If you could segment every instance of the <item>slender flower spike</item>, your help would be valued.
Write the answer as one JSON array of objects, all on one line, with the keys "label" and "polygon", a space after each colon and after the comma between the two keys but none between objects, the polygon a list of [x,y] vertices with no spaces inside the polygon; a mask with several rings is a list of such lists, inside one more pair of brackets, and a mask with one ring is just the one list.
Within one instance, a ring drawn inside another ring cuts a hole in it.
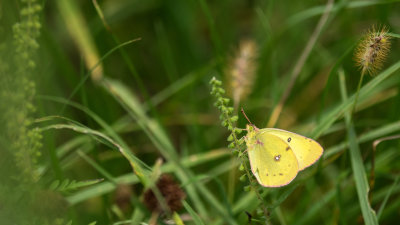
[{"label": "slender flower spike", "polygon": [[384,61],[390,49],[390,37],[388,34],[388,29],[386,26],[378,27],[374,26],[367,32],[365,36],[360,42],[356,49],[355,54],[355,59],[357,66],[359,66],[363,73],[368,73],[371,75],[373,75],[381,69]]},{"label": "slender flower spike", "polygon": [[234,109],[238,107],[240,101],[244,101],[250,93],[253,86],[255,77],[255,73],[257,65],[256,61],[257,57],[257,46],[255,41],[249,40],[244,40],[240,42],[240,45],[235,57],[231,58],[229,67],[227,68],[226,75],[230,85],[228,90],[233,99]]}]

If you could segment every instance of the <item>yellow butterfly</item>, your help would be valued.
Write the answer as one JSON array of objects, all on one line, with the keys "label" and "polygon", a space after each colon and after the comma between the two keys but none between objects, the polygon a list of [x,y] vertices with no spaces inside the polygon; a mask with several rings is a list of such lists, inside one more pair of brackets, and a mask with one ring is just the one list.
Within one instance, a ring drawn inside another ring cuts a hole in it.
[{"label": "yellow butterfly", "polygon": [[[323,153],[323,149],[319,143],[311,139],[295,133],[280,129],[270,128],[259,129],[251,123],[247,125],[246,129],[248,133],[245,137],[247,147],[247,151],[251,167],[252,172],[260,184],[265,187],[280,187],[289,184],[296,176],[298,172],[308,167],[316,162],[320,158]],[[242,111],[246,118],[248,117]]]}]

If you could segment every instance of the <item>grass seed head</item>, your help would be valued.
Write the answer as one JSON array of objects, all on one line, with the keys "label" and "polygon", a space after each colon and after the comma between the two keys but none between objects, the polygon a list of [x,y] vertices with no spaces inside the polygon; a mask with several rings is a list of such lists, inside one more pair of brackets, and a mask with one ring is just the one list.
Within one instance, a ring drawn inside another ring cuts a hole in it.
[{"label": "grass seed head", "polygon": [[[170,175],[166,174],[161,175],[156,184],[157,187],[163,196],[168,207],[171,212],[178,211],[182,206],[182,200],[184,200],[186,196],[185,193]],[[163,212],[162,208],[155,195],[151,189],[148,189],[144,194],[144,203],[149,210],[153,212]]]},{"label": "grass seed head", "polygon": [[233,99],[235,108],[237,108],[240,101],[245,99],[250,93],[253,86],[255,76],[255,71],[257,66],[255,61],[257,57],[257,47],[256,43],[252,40],[244,40],[241,41],[238,49],[236,55],[232,58],[226,73],[229,86],[228,90],[231,95]]},{"label": "grass seed head", "polygon": [[355,54],[355,59],[357,66],[361,69],[363,73],[368,73],[372,75],[376,74],[382,67],[385,60],[390,49],[390,37],[388,34],[388,28],[385,26],[378,27],[374,25],[365,35],[363,39],[360,42],[356,49]]}]

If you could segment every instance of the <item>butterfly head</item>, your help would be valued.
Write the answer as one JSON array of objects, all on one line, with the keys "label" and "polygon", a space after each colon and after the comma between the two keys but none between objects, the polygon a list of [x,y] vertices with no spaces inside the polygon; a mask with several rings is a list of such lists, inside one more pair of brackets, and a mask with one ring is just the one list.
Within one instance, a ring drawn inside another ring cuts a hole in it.
[{"label": "butterfly head", "polygon": [[255,136],[256,136],[259,130],[255,125],[251,124],[247,124],[246,127],[247,134],[246,137],[247,141],[250,142],[254,140],[255,140]]},{"label": "butterfly head", "polygon": [[248,133],[260,130],[253,124],[247,124],[246,127],[246,129]]}]

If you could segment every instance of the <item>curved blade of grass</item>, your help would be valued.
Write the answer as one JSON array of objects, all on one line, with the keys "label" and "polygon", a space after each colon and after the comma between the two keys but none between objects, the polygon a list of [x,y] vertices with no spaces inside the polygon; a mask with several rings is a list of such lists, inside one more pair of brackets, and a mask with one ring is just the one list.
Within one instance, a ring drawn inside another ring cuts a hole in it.
[{"label": "curved blade of grass", "polygon": [[97,65],[99,61],[99,56],[93,40],[91,36],[87,25],[86,24],[82,11],[79,8],[74,0],[58,0],[57,3],[60,14],[63,18],[68,31],[77,45],[85,60],[86,66],[89,69],[96,67],[97,68],[91,71],[93,81],[94,80],[99,80],[103,74],[103,70],[102,65]]},{"label": "curved blade of grass", "polygon": [[[83,85],[89,77],[94,69],[99,65],[100,65],[101,62],[115,51],[122,47],[137,41],[141,39],[134,39],[123,43],[115,47],[110,50],[105,54],[100,59],[81,79],[80,81],[74,89],[69,96],[67,100],[70,101],[72,98]],[[61,115],[65,108],[65,104],[61,109],[59,115],[60,113]]]},{"label": "curved blade of grass", "polygon": [[[95,113],[86,107],[79,104],[62,98],[50,96],[40,96],[39,98],[56,102],[63,103],[61,104],[72,106],[77,109],[82,111],[83,112],[91,118],[105,130],[106,134],[110,135],[122,148],[128,150],[129,148],[127,144],[123,140],[114,130],[110,125],[109,125]],[[139,171],[143,171],[144,169],[142,168],[149,168],[148,166],[129,151],[127,151],[130,155],[130,159],[126,158],[129,160],[133,158],[136,166],[135,166]]]},{"label": "curved blade of grass", "polygon": [[[357,137],[354,126],[353,122],[351,119],[351,115],[348,110],[345,114],[345,120],[347,128],[347,137],[349,144],[349,151],[351,164],[357,191],[358,198],[365,224],[370,225],[377,225],[378,221],[375,212],[370,205],[368,197],[369,187],[362,158],[358,143],[357,142]],[[339,74],[340,86],[341,94],[343,101],[348,100],[347,96],[344,73],[342,70]]]},{"label": "curved blade of grass", "polygon": [[[41,95],[43,96],[39,96],[39,98],[56,102],[71,106],[83,112],[95,121],[99,126],[103,128],[104,132],[112,138],[125,149],[129,149],[129,147],[127,143],[120,137],[114,128],[107,123],[99,116],[95,113],[86,107],[80,104],[70,101],[66,99],[52,96],[45,96]],[[150,167],[143,162],[134,155],[132,153],[132,156],[141,167],[150,170]],[[63,151],[59,151],[60,156],[64,156],[62,155],[66,153]],[[81,139],[82,143],[83,142],[85,141]],[[81,138],[83,137],[79,137],[77,138]]]},{"label": "curved blade of grass", "polygon": [[41,128],[41,130],[58,129],[69,129],[80,133],[92,135],[99,138],[104,140],[109,143],[113,146],[124,155],[124,157],[128,160],[134,171],[134,172],[138,177],[141,182],[145,185],[148,183],[147,178],[148,177],[147,172],[142,169],[138,164],[135,157],[133,155],[130,151],[128,151],[122,147],[117,143],[107,136],[100,132],[84,127],[73,124],[72,125],[66,124],[54,124]]},{"label": "curved blade of grass", "polygon": [[[356,109],[362,110],[368,107],[375,103],[376,104],[384,98],[391,97],[387,95],[387,93],[389,88],[394,86],[392,85],[400,80],[397,76],[391,76],[381,83],[370,90],[363,96],[359,100],[360,106]],[[326,117],[329,113],[329,111],[321,113],[325,106],[326,96],[330,93],[330,89],[333,78],[335,78],[339,67],[342,66],[343,60],[347,58],[347,56],[353,49],[355,45],[354,45],[347,49],[347,50],[334,65],[329,74],[324,90],[320,105],[320,109],[318,113],[317,124],[320,121],[322,116]],[[329,131],[327,130],[322,133],[326,134]],[[393,91],[394,89],[396,93],[396,88],[392,88]],[[380,100],[378,95],[381,95]],[[331,129],[332,127],[328,128]]]},{"label": "curved blade of grass", "polygon": [[[353,104],[355,96],[353,95],[345,100],[339,105],[329,112],[327,116],[326,116],[320,121],[318,125],[313,131],[311,136],[315,139],[317,138],[325,131],[339,118],[346,112],[350,110]],[[390,67],[381,73],[361,88],[359,96],[360,99],[364,98],[370,92],[400,68],[400,61],[397,62]]]},{"label": "curved blade of grass", "polygon": [[[72,205],[79,203],[88,199],[108,193],[115,190],[115,186],[110,183],[106,181],[98,185],[82,190],[71,195],[67,197],[68,202]],[[213,160],[221,159],[222,157],[226,157],[230,155],[230,152],[223,150],[215,150],[213,151],[209,151],[206,153],[202,153],[189,156],[182,159],[182,165],[187,168],[192,167],[198,166]],[[133,174],[126,174],[115,178],[116,183],[121,184],[134,184],[139,182],[138,178]],[[162,165],[160,169],[162,173],[169,173],[174,171],[175,167],[171,162],[167,162]],[[229,166],[226,170],[231,168]],[[227,171],[221,171],[222,173]]]},{"label": "curved blade of grass", "polygon": [[[124,128],[122,127],[126,125],[125,121],[123,126],[118,122],[112,125],[111,128],[98,116],[84,106],[76,103],[69,100],[76,92],[81,86],[89,75],[87,75],[75,89],[72,93],[70,97],[67,99],[51,96],[43,96],[45,95],[38,96],[38,98],[58,102],[64,104],[63,108],[67,105],[72,106],[84,112],[88,115],[93,119],[106,130],[107,130],[110,135],[124,147],[128,149],[126,144],[122,140],[113,130],[117,131]],[[150,100],[152,105],[155,106],[159,104],[164,101],[175,93],[194,82],[213,67],[215,66],[215,62],[207,63],[207,66],[201,68],[199,72],[190,73],[186,75],[182,78],[152,97]],[[64,144],[65,146],[57,151],[58,158],[65,155],[72,147],[80,142],[84,142],[88,139],[85,135],[71,140],[73,143],[68,142]],[[126,42],[118,46],[121,47],[129,42]],[[122,117],[121,120],[128,117]],[[147,109],[146,104],[145,106],[143,106]],[[111,50],[114,51],[115,49]]]},{"label": "curved blade of grass", "polygon": [[[400,207],[400,199],[398,198],[392,198],[392,202],[391,200],[389,204],[386,204],[385,209],[384,211],[383,209],[380,219],[382,220],[387,219],[385,218],[392,216],[393,218],[393,215],[397,215],[398,210]],[[398,194],[400,191],[399,185],[393,188],[392,196],[394,194]],[[386,196],[387,194],[387,189],[386,191]]]},{"label": "curved blade of grass", "polygon": [[[173,162],[176,166],[175,171],[180,180],[184,183],[191,179],[193,176],[189,170],[181,165],[180,161],[175,149],[164,131],[159,124],[152,120],[147,116],[143,107],[136,97],[128,89],[125,85],[120,82],[105,78],[102,82],[103,87],[117,100],[133,119],[135,119],[154,145],[167,160]],[[197,189],[202,195],[216,210],[229,224],[237,224],[222,205],[204,185],[198,182],[197,185],[190,185],[186,187],[187,192],[189,197],[195,202],[197,210],[199,210],[201,215],[207,215],[207,211],[199,197],[196,190]]]},{"label": "curved blade of grass", "polygon": [[[325,104],[326,96],[329,92],[330,85],[333,77],[336,73],[337,75],[337,70],[341,67],[344,59],[346,59],[349,54],[353,52],[353,50],[358,43],[359,42],[355,42],[352,46],[350,46],[342,56],[338,59],[333,67],[330,72],[326,83],[321,101],[321,105],[320,109],[323,109]],[[390,36],[399,38],[400,35],[392,33],[390,33]],[[318,115],[318,119],[320,116],[320,112]]]},{"label": "curved blade of grass", "polygon": [[[360,143],[364,143],[368,141],[371,141],[383,136],[386,136],[396,131],[400,131],[400,121],[396,121],[396,122],[391,123],[378,128],[376,128],[366,133],[361,135],[357,138],[357,141],[360,145]],[[342,142],[337,145],[331,147],[327,149],[323,155],[323,158],[326,159],[342,151],[348,147],[348,143],[346,142]]]},{"label": "curved blade of grass", "polygon": [[190,206],[186,201],[183,201],[183,205],[184,207],[191,216],[195,225],[205,225],[199,216]]},{"label": "curved blade of grass", "polygon": [[105,78],[102,84],[106,91],[108,91],[126,110],[132,118],[136,120],[139,125],[151,140],[155,146],[159,149],[159,151],[169,159],[177,159],[176,153],[169,139],[159,124],[149,118],[146,114],[142,104],[139,101],[133,94],[131,94],[127,87],[120,82]]},{"label": "curved blade of grass", "polygon": [[[392,150],[387,150],[377,155],[376,162],[376,168],[385,167],[392,164],[392,163],[396,163],[396,158],[398,155],[398,150],[395,148],[390,149]],[[390,190],[392,188],[388,186],[383,186],[379,188],[381,189],[375,189],[372,198],[371,204],[377,205],[382,203],[385,197]],[[357,217],[360,215],[360,204],[357,204],[358,202],[346,206],[346,215],[348,218],[352,218]],[[346,186],[347,190],[348,191],[342,190],[342,194],[344,192],[349,193],[349,191],[353,191],[353,187],[350,185]],[[400,190],[400,186],[397,186],[392,190],[392,194],[397,194]],[[346,183],[351,182],[353,181],[353,177],[348,177],[349,180],[344,182]],[[365,168],[370,167],[371,162],[364,166],[367,167]],[[346,170],[346,172],[351,172],[350,170]],[[395,179],[396,177],[392,178]]]},{"label": "curved blade of grass", "polygon": [[394,189],[397,185],[399,181],[400,176],[397,176],[397,177],[394,182],[393,184],[387,192],[387,193],[378,211],[377,215],[378,221],[381,216],[384,208],[385,208],[386,204]]},{"label": "curved blade of grass", "polygon": [[[315,16],[321,15],[324,11],[324,5],[320,5],[315,7],[309,8],[290,17],[287,21],[287,26],[292,26],[305,20]],[[371,1],[351,1],[347,3],[345,3],[345,8],[348,9],[352,9],[371,6],[382,4],[388,4],[393,3],[400,2],[400,0],[373,0]],[[337,11],[340,7],[341,2],[340,1],[330,10],[333,11]]]},{"label": "curved blade of grass", "polygon": [[368,200],[368,194],[369,188],[361,155],[359,147],[356,141],[356,135],[354,125],[349,121],[348,134],[350,157],[356,185],[357,192],[360,203],[361,209],[365,223],[365,224],[369,225],[378,224],[375,212],[371,207]]},{"label": "curved blade of grass", "polygon": [[[75,125],[79,127],[90,129],[86,126],[82,124],[77,121],[70,119],[66,117],[60,116],[47,116],[45,117],[39,118],[35,120],[35,123],[44,123],[50,121],[54,122],[54,124],[57,120],[61,120],[69,122],[69,124]],[[101,143],[111,148],[114,148],[114,146],[109,142],[104,139],[100,138],[97,136],[92,135],[91,137],[95,139]]]}]

